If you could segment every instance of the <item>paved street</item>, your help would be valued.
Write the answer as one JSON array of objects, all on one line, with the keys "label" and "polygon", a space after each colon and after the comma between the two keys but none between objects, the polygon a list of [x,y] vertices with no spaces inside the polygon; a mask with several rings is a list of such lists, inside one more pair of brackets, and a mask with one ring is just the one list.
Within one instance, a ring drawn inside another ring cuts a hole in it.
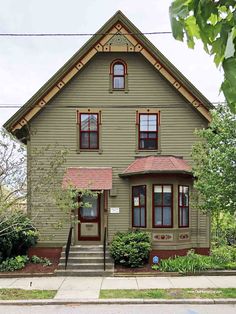
[{"label": "paved street", "polygon": [[236,288],[236,276],[190,276],[186,277],[129,277],[131,278],[119,277],[51,277],[13,278],[8,279],[0,278],[0,288],[16,288],[27,289],[58,290],[55,299],[60,300],[78,300],[91,299],[95,300],[99,298],[99,293],[101,289],[151,289],[160,288],[164,289],[173,288]]},{"label": "paved street", "polygon": [[49,314],[53,313],[62,314],[100,314],[98,313],[107,314],[161,314],[165,313],[166,314],[223,314],[221,313],[230,314],[236,314],[236,305],[169,305],[160,305],[162,304],[154,305],[119,305],[78,305],[73,306],[69,305],[65,306],[64,305],[26,306],[0,306],[0,313],[15,314]]}]

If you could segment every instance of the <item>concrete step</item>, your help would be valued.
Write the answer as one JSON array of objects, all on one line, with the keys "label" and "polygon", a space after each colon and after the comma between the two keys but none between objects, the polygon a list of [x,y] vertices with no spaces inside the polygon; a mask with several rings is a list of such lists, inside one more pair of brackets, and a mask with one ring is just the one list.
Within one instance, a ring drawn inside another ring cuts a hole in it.
[{"label": "concrete step", "polygon": [[[95,263],[91,264],[83,263],[68,263],[67,265],[67,269],[84,270],[93,270],[95,271],[100,270],[100,271],[104,269],[104,267],[103,263]],[[109,270],[113,270],[114,268],[114,264],[112,263],[106,263],[106,269]],[[59,263],[58,268],[59,269],[65,269],[65,263]]]},{"label": "concrete step", "polygon": [[[103,252],[99,252],[93,251],[92,252],[88,251],[80,251],[82,252],[75,251],[71,251],[70,253],[69,251],[69,256],[77,257],[81,256],[82,257],[102,257],[104,256]],[[65,252],[62,252],[61,255],[61,257],[65,257]],[[107,252],[105,253],[106,257],[108,257],[111,255]]]},{"label": "concrete step", "polygon": [[[70,251],[102,251],[103,253],[103,246],[101,245],[75,245],[70,247]],[[64,246],[62,250],[63,251],[65,251],[66,247]]]},{"label": "concrete step", "polygon": [[[69,256],[68,261],[68,262],[79,263],[103,263],[104,260],[103,257],[99,257],[93,256],[95,257],[89,257],[73,256]],[[113,263],[113,262],[112,258],[108,257],[106,257],[106,262],[109,263]],[[60,259],[60,263],[65,263],[65,257],[61,257]]]},{"label": "concrete step", "polygon": [[113,270],[111,271],[108,270],[104,271],[84,270],[55,270],[55,274],[58,276],[80,276],[87,277],[102,276],[113,276],[114,273]]}]

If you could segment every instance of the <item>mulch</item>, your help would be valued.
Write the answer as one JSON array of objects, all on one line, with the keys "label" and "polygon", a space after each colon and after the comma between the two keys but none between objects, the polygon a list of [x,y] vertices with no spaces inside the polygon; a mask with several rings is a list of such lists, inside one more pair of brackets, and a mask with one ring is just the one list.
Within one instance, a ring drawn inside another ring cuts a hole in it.
[{"label": "mulch", "polygon": [[129,274],[136,273],[157,273],[157,270],[153,270],[151,267],[151,265],[147,264],[142,267],[135,268],[131,268],[120,265],[115,265],[115,272],[120,273],[131,273]]},{"label": "mulch", "polygon": [[52,265],[48,266],[43,266],[42,264],[38,264],[28,263],[23,269],[11,272],[0,272],[0,276],[3,275],[12,274],[16,275],[17,274],[27,274],[27,273],[31,274],[38,273],[36,274],[43,273],[41,274],[53,273],[55,269],[57,269],[59,261],[58,259],[50,259],[50,260],[52,263]]}]

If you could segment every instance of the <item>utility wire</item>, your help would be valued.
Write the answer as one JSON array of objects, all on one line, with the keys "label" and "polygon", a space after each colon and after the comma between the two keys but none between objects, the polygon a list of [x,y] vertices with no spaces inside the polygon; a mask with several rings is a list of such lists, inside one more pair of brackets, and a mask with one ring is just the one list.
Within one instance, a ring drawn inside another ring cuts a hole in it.
[{"label": "utility wire", "polygon": [[143,32],[131,33],[133,32],[127,33],[119,33],[121,32],[115,33],[69,33],[0,33],[0,36],[3,37],[73,37],[86,36],[105,35],[155,35],[172,34],[172,32],[170,31],[161,31],[159,32],[147,32],[141,33]]},{"label": "utility wire", "polygon": [[[23,104],[0,104],[0,109],[4,109],[15,108],[19,108],[23,106]],[[224,101],[217,101],[213,102],[210,103],[214,104],[225,104],[228,102]],[[66,106],[65,108],[67,108]]]}]

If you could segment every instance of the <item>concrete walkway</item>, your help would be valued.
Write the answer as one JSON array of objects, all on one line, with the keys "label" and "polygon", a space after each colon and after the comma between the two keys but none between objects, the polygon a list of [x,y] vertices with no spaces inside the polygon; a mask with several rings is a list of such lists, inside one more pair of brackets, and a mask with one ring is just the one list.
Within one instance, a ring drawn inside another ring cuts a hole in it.
[{"label": "concrete walkway", "polygon": [[190,276],[186,277],[134,277],[130,278],[112,277],[46,277],[16,278],[0,278],[0,288],[16,288],[23,289],[56,290],[58,291],[54,299],[59,301],[60,300],[98,300],[100,291],[102,289],[153,289],[157,288],[161,289],[178,288],[236,288],[236,276]]}]

